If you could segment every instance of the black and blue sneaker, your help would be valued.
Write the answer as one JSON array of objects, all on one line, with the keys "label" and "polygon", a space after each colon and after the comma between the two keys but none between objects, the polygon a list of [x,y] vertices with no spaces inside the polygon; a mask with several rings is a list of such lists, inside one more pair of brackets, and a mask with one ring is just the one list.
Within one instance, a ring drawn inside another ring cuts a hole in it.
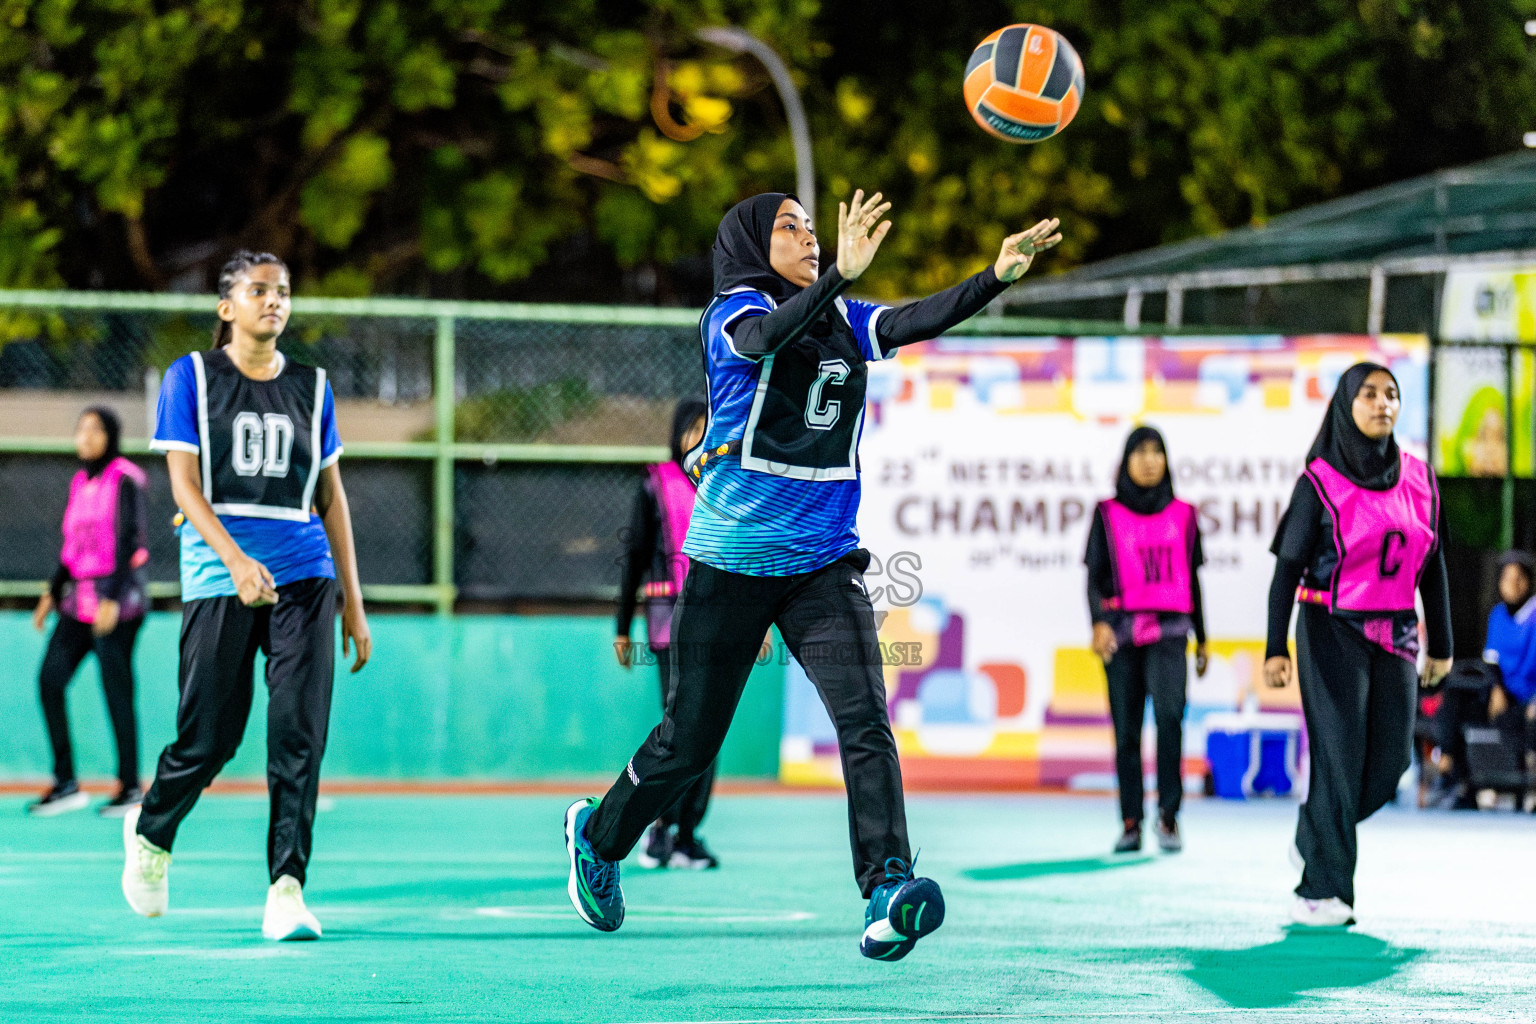
[{"label": "black and blue sneaker", "polygon": [[568,887],[569,898],[582,919],[596,929],[607,932],[616,931],[623,922],[625,906],[619,878],[619,864],[597,858],[585,835],[585,826],[597,804],[596,800],[587,799],[574,802],[566,811],[564,825],[565,843],[571,866]]},{"label": "black and blue sneaker", "polygon": [[907,863],[899,858],[888,858],[884,864],[886,880],[872,892],[866,911],[866,926],[860,944],[861,954],[868,958],[887,961],[901,960],[914,947],[918,939],[935,931],[944,921],[945,906],[940,887],[934,880],[913,876]]}]

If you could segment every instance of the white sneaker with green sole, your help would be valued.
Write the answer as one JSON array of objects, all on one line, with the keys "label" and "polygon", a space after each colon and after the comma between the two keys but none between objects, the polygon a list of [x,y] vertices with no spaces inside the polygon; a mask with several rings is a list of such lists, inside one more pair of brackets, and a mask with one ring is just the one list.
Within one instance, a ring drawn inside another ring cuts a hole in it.
[{"label": "white sneaker with green sole", "polygon": [[125,853],[125,862],[122,878],[122,891],[130,907],[138,914],[148,917],[162,916],[168,908],[168,869],[172,858],[169,852],[156,846],[136,832],[141,808],[135,805],[123,816],[123,838]]},{"label": "white sneaker with green sole", "polygon": [[321,925],[305,904],[300,883],[293,876],[283,875],[269,887],[262,930],[264,937],[276,941],[295,941],[316,940],[322,937]]}]

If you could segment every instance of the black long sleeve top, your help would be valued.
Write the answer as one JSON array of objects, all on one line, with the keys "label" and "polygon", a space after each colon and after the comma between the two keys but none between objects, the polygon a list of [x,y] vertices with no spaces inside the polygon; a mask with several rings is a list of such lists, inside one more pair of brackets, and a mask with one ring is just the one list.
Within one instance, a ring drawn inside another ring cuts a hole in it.
[{"label": "black long sleeve top", "polygon": [[626,535],[621,563],[621,577],[615,636],[625,636],[629,634],[637,604],[637,593],[645,577],[664,578],[667,572],[666,555],[660,542],[661,528],[661,510],[648,478],[637,491]]},{"label": "black long sleeve top", "polygon": [[[1090,615],[1093,623],[1107,623],[1114,629],[1117,641],[1128,642],[1131,632],[1129,626],[1130,614],[1104,607],[1104,599],[1117,595],[1117,588],[1102,509],[1095,509],[1084,558],[1087,569],[1087,592]],[[1185,635],[1192,631],[1198,644],[1206,643],[1206,628],[1203,611],[1203,597],[1197,570],[1204,562],[1201,538],[1197,527],[1191,551],[1190,569],[1192,614],[1158,613],[1163,637]]]},{"label": "black long sleeve top", "polygon": [[[1288,656],[1287,636],[1298,585],[1317,558],[1322,544],[1331,547],[1331,520],[1310,479],[1303,475],[1297,482],[1281,525],[1276,566],[1269,594],[1266,657]],[[1442,505],[1437,530],[1437,541],[1419,582],[1419,592],[1424,603],[1428,653],[1431,658],[1450,658],[1452,654],[1452,635],[1448,583],[1441,539],[1445,534],[1444,510]],[[1350,621],[1348,614],[1340,614],[1340,618]],[[1321,585],[1324,581],[1314,579],[1313,584]]]},{"label": "black long sleeve top", "polygon": [[[130,584],[137,583],[142,586],[142,568],[132,567],[132,556],[144,544],[147,537],[147,509],[145,492],[131,479],[125,475],[120,481],[114,528],[115,569],[112,575],[97,582],[96,588],[99,598],[118,601]],[[49,591],[57,605],[61,602],[65,585],[73,579],[61,560],[49,584]]]},{"label": "black long sleeve top", "polygon": [[[883,352],[934,337],[979,313],[991,300],[1006,291],[1008,284],[999,280],[991,266],[954,286],[917,301],[882,311],[876,321],[876,334]],[[768,314],[740,318],[730,329],[734,348],[743,356],[758,359],[800,339],[852,284],[833,267],[811,284]]]}]

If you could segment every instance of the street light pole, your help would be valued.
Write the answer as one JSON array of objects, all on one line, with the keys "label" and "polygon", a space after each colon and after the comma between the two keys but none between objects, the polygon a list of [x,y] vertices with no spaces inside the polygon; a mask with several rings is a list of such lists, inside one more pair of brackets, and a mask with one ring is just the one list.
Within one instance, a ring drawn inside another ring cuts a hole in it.
[{"label": "street light pole", "polygon": [[[1529,131],[1524,134],[1523,139],[1524,145],[1529,148],[1536,148],[1536,131]],[[1525,22],[1525,32],[1527,36],[1536,37],[1536,18]]]},{"label": "street light pole", "polygon": [[713,26],[700,29],[695,34],[702,40],[735,53],[746,53],[758,59],[769,72],[784,106],[796,161],[796,191],[811,221],[815,223],[816,189],[810,133],[802,101],[787,67],[780,56],[768,45],[744,30],[733,26]]}]

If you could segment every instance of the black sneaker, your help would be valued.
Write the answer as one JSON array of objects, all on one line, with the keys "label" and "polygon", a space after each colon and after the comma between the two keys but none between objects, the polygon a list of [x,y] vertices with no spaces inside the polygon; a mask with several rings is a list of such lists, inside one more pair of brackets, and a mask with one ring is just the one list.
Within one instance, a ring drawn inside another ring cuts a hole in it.
[{"label": "black sneaker", "polygon": [[673,854],[675,843],[674,837],[669,828],[658,821],[650,827],[644,847],[637,858],[641,867],[648,869],[663,869],[667,867]]},{"label": "black sneaker", "polygon": [[939,885],[931,879],[913,876],[911,868],[899,858],[888,858],[885,863],[886,880],[873,890],[866,911],[866,927],[861,938],[860,953],[867,958],[888,961],[899,961],[910,952],[917,940],[935,931],[944,922],[945,904]]},{"label": "black sneaker", "polygon": [[1140,851],[1142,843],[1141,822],[1125,819],[1123,833],[1114,846],[1114,853],[1128,853]]},{"label": "black sneaker", "polygon": [[139,786],[122,787],[113,799],[99,807],[97,813],[103,818],[121,818],[125,816],[129,809],[142,803],[143,793]]},{"label": "black sneaker", "polygon": [[677,843],[670,857],[669,864],[672,868],[699,870],[719,868],[718,858],[711,852],[700,838],[695,837],[689,841]]},{"label": "black sneaker", "polygon": [[40,817],[49,817],[83,809],[89,804],[89,794],[80,789],[76,781],[71,780],[56,784],[41,798],[26,805],[28,814]]}]

